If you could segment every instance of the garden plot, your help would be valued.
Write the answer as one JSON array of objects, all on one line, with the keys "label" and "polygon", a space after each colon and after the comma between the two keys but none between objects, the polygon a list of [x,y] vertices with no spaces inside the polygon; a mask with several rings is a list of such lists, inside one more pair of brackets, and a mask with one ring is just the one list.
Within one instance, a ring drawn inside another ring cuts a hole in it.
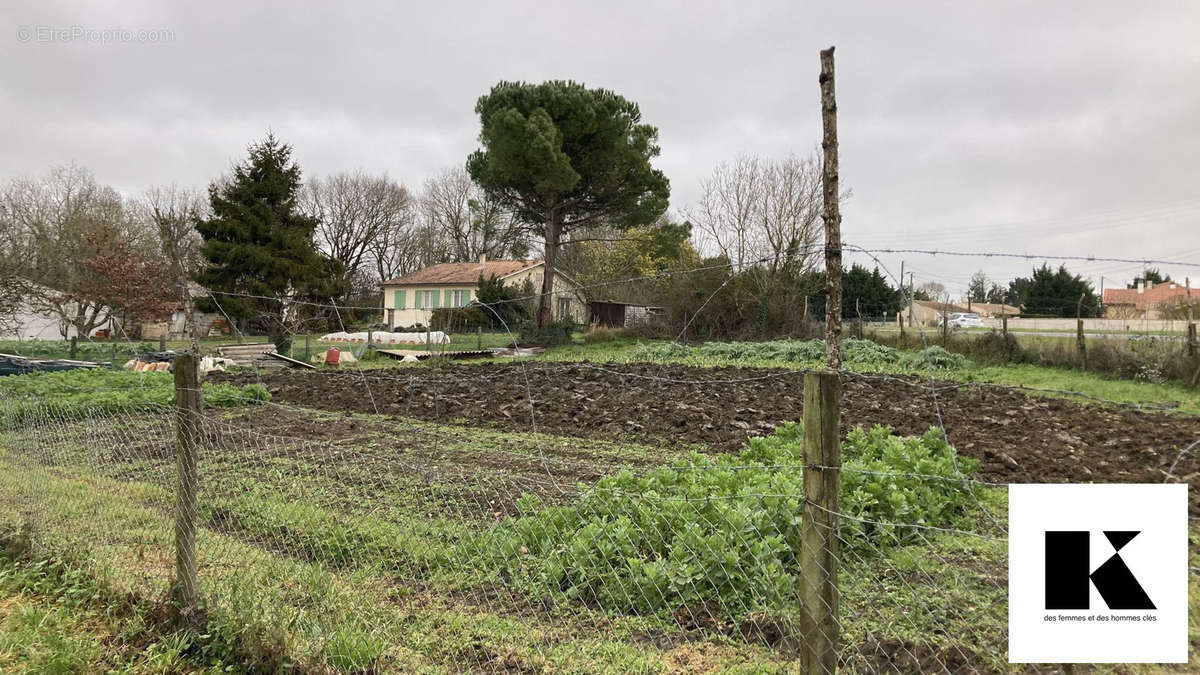
[{"label": "garden plot", "polygon": [[[646,445],[493,430],[272,405],[209,411],[201,460],[200,579],[214,615],[251,626],[288,626],[286,652],[302,664],[348,669],[656,672],[665,669],[791,671],[796,668],[795,613],[787,550],[795,547],[799,460],[797,431],[738,456],[693,455],[683,446],[665,450]],[[172,458],[153,437],[170,433],[169,412],[144,412],[55,422],[52,429],[7,430],[0,439],[0,503],[19,507],[2,519],[24,519],[44,546],[68,548],[108,585],[160,597],[170,572]],[[861,544],[844,566],[847,662],[865,668],[924,657],[994,671],[1004,653],[999,631],[978,629],[1003,620],[1003,541],[993,519],[1003,517],[1003,491],[947,491],[942,480],[915,491],[929,501],[908,503],[937,523],[993,532],[988,538],[908,537],[889,532],[847,534]],[[645,561],[700,571],[695,582],[659,585],[650,567],[622,582],[623,553],[594,540],[598,518],[637,518],[662,506],[677,519],[671,538],[660,541],[654,530],[611,532],[644,550]],[[738,535],[726,520],[757,510],[764,514],[757,528],[768,549]],[[944,616],[911,612],[914,585],[937,606],[975,608]],[[708,510],[685,497],[697,488],[721,497],[717,503],[740,505],[736,511]],[[936,437],[908,446],[934,452],[936,471],[954,471]],[[736,554],[741,576],[710,584],[728,564],[727,554]],[[689,522],[713,529],[702,544],[688,539]],[[893,574],[906,585],[904,592],[884,593],[879,584]],[[764,510],[760,495],[775,491],[793,496]],[[870,441],[858,440],[848,448],[848,457],[869,454]],[[760,568],[778,555],[784,566],[776,574]],[[864,515],[891,517],[860,499]],[[722,545],[708,540],[722,532],[734,537]],[[672,549],[696,554],[694,561],[667,552]],[[877,491],[886,485],[867,481],[860,488]],[[613,498],[613,490],[629,492],[632,498]],[[20,450],[38,444],[32,457]]]},{"label": "garden plot", "polygon": [[[381,371],[365,377],[362,373],[245,375],[228,379],[241,384],[264,383],[277,401],[339,411],[378,412],[392,416],[596,439],[634,440],[659,447],[703,446],[712,451],[735,451],[750,437],[769,433],[777,424],[802,418],[802,372],[776,369],[736,368],[697,368],[677,365],[557,363],[452,365],[439,369],[413,369],[393,374]],[[933,426],[942,426],[959,453],[981,460],[979,478],[994,482],[1162,482],[1182,450],[1200,437],[1200,418],[1029,395],[1006,388],[937,381],[914,377],[858,375],[845,378],[842,417],[843,431],[862,425],[884,424],[902,435],[920,435]],[[1200,455],[1191,452],[1175,465],[1174,476],[1200,476]],[[1194,511],[1200,503],[1200,489],[1191,493]]]}]

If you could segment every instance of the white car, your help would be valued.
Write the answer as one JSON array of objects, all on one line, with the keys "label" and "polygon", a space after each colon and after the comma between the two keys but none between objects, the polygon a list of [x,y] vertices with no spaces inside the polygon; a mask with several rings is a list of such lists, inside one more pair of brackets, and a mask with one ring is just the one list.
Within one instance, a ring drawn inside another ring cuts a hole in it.
[{"label": "white car", "polygon": [[953,328],[961,328],[982,326],[983,324],[979,315],[975,313],[953,313],[948,316],[946,320],[947,324]]}]

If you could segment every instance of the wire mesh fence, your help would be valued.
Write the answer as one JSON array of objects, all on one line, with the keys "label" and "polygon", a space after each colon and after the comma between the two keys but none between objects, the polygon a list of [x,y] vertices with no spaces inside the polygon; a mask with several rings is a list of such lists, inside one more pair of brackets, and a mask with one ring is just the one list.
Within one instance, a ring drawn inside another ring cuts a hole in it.
[{"label": "wire mesh fence", "polygon": [[[147,610],[197,627],[191,651],[200,659],[263,671],[362,672],[1006,672],[1039,668],[1007,664],[1007,484],[1023,482],[1195,482],[1200,475],[1200,416],[1155,402],[1115,401],[1070,388],[945,379],[936,334],[914,330],[922,350],[911,355],[866,339],[845,340],[845,369],[832,374],[803,367],[826,353],[820,340],[752,344],[656,342],[634,347],[621,361],[589,362],[571,354],[505,363],[457,364],[437,361],[395,369],[359,362],[340,371],[216,373],[182,385],[168,373],[38,375],[26,385],[0,386],[0,543],[9,559],[51,562],[96,578],[98,596],[142,598]],[[825,405],[806,380],[824,376],[842,392]],[[193,447],[196,479],[180,455]],[[205,399],[202,410],[185,403],[198,393]]]},{"label": "wire mesh fence", "polygon": [[[817,464],[804,458],[804,424],[780,423],[804,415],[802,371],[714,372],[662,363],[642,366],[540,362],[400,370],[213,376],[205,385],[210,401],[199,423],[196,560],[202,634],[243,663],[352,671],[699,671],[753,669],[810,672],[806,660],[804,540],[806,526],[836,544],[837,571],[818,569],[815,576],[835,581],[834,666],[846,672],[997,672],[1006,670],[1006,481],[987,478],[1023,456],[1009,449],[1007,459],[954,451],[980,438],[971,428],[956,428],[973,396],[990,388],[880,374],[840,373],[848,395],[839,466]],[[133,386],[89,392],[88,400],[5,399],[0,479],[5,527],[26,537],[32,553],[83,567],[114,592],[166,600],[176,579],[176,409],[147,392],[172,390],[169,378],[150,373]],[[1174,441],[1196,431],[1194,419],[1173,416],[1159,454],[1139,460],[1168,480],[1192,480],[1199,468],[1193,453]],[[881,411],[900,391],[913,400],[925,434],[856,427],[862,409]],[[805,475],[836,468],[841,500],[832,508],[810,498]],[[790,416],[764,403],[790,394]],[[1149,414],[1103,408],[1118,421]],[[257,385],[273,395],[238,394]],[[703,391],[720,402],[701,406]],[[805,518],[807,508],[829,518]]]}]

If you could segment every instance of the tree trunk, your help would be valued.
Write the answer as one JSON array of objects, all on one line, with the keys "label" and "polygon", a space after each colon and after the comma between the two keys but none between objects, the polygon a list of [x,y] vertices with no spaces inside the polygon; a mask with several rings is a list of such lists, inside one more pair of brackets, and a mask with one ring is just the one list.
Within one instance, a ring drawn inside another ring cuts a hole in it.
[{"label": "tree trunk", "polygon": [[548,328],[552,321],[552,305],[556,260],[560,243],[561,217],[556,208],[551,208],[547,222],[544,259],[544,273],[538,311],[538,327],[543,330]]}]

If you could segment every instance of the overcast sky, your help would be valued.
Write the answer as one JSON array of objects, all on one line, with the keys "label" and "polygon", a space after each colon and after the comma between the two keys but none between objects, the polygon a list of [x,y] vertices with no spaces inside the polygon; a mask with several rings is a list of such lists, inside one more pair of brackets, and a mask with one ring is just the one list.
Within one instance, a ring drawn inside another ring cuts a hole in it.
[{"label": "overcast sky", "polygon": [[[307,176],[356,169],[385,172],[417,189],[426,176],[461,162],[476,145],[475,99],[498,80],[572,79],[612,89],[639,103],[646,121],[659,127],[662,152],[657,164],[671,180],[673,210],[682,210],[698,198],[700,181],[718,163],[742,153],[775,156],[813,151],[820,138],[818,49],[836,44],[842,179],[854,194],[843,210],[845,240],[865,246],[1185,260],[1196,265],[1165,270],[1200,287],[1200,2],[841,2],[552,2],[268,3],[54,2],[41,0],[0,6],[0,121],[4,122],[0,179],[43,172],[51,165],[76,162],[126,194],[169,182],[200,187],[242,158],[246,145],[271,129],[290,145]],[[960,292],[976,268],[1001,281],[1029,271],[1033,261],[881,255],[893,275],[902,256],[918,281],[937,280]],[[1141,265],[1071,262],[1070,268],[1109,286],[1129,280]]]}]

